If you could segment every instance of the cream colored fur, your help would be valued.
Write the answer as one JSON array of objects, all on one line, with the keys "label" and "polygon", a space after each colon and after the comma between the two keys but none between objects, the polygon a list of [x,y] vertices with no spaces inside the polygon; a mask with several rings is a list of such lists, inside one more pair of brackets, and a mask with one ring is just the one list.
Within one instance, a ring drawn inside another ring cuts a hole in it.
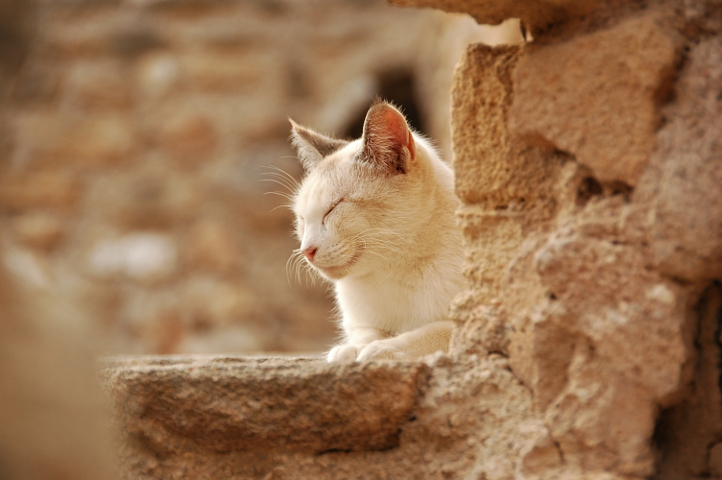
[{"label": "cream colored fur", "polygon": [[351,142],[334,140],[294,124],[292,139],[307,173],[294,198],[297,235],[301,242],[300,252],[307,252],[306,262],[326,279],[333,282],[344,335],[343,342],[328,353],[328,362],[343,362],[376,359],[408,359],[447,349],[453,325],[447,318],[449,306],[453,297],[463,288],[462,265],[462,238],[453,216],[458,202],[453,192],[453,173],[424,138],[408,129],[404,117],[390,104],[381,103],[372,107],[367,116],[362,138]]}]

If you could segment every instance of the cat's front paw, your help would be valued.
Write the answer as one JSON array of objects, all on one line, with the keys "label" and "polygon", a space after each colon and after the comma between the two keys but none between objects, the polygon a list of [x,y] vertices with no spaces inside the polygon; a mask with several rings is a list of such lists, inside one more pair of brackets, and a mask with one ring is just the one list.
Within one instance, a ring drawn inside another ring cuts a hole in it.
[{"label": "cat's front paw", "polygon": [[356,359],[357,361],[378,360],[401,360],[407,358],[406,354],[391,344],[382,340],[373,342],[363,348],[358,355]]},{"label": "cat's front paw", "polygon": [[339,345],[331,349],[327,355],[327,359],[329,363],[350,363],[356,361],[359,352],[359,348],[353,345],[343,344],[345,345]]}]

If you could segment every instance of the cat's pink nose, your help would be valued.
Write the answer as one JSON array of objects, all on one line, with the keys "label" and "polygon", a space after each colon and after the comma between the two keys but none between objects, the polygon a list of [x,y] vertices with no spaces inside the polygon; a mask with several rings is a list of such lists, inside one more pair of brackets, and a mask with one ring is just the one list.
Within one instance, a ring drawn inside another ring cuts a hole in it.
[{"label": "cat's pink nose", "polygon": [[309,247],[303,251],[304,256],[310,261],[313,261],[317,251],[317,247]]}]

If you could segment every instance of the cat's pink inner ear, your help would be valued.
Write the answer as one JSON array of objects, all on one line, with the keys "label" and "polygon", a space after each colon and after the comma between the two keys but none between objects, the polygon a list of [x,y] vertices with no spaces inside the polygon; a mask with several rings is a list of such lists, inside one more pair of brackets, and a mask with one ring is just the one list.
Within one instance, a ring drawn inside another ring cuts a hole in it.
[{"label": "cat's pink inner ear", "polygon": [[411,159],[415,159],[415,145],[413,136],[407,125],[406,121],[402,114],[390,105],[384,104],[374,106],[369,113],[368,126],[369,131],[367,133],[376,138],[383,138],[393,145],[401,147],[407,147],[410,153]]}]

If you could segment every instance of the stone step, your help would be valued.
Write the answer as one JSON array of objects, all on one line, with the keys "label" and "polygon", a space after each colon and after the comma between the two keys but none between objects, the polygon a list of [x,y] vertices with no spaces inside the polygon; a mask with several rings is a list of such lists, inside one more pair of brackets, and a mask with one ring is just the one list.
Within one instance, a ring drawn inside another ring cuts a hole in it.
[{"label": "stone step", "polygon": [[259,451],[295,451],[313,453],[328,451],[368,451],[389,449],[398,445],[401,426],[408,421],[430,374],[430,368],[422,363],[380,363],[331,365],[320,359],[306,358],[252,358],[236,356],[147,356],[143,357],[118,357],[107,360],[103,375],[115,409],[116,419],[129,445],[161,457],[201,451],[216,453]]}]

